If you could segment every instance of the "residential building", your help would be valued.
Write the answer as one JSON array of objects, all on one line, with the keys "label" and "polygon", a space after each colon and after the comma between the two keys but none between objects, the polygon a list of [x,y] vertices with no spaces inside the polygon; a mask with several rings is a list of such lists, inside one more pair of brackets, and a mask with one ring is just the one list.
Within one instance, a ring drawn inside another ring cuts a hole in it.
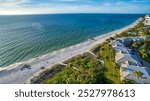
[{"label": "residential building", "polygon": [[[129,50],[126,46],[127,43],[131,42],[135,42],[143,40],[145,40],[145,37],[134,37],[128,38],[122,37],[124,38],[117,38],[117,39],[112,41],[111,44],[115,51],[116,52],[115,57],[116,62],[121,64],[120,70],[121,80],[126,79],[132,80],[137,82],[138,83],[150,83],[150,76],[147,71],[147,68],[146,67],[142,67],[142,65],[138,58],[137,57],[137,56],[131,54],[130,49]],[[135,72],[137,72],[137,71],[142,73],[142,76],[141,77],[137,77],[135,76]]]},{"label": "residential building", "polygon": [[[124,67],[120,68],[121,78],[122,79],[127,79],[136,81],[138,83],[150,83],[150,77],[147,71],[146,72],[146,67],[132,66],[127,66],[129,67]],[[141,72],[142,75],[138,77],[135,75],[135,72]]]},{"label": "residential building", "polygon": [[150,16],[148,15],[146,15],[145,18],[145,22],[143,23],[147,26],[150,26]]}]

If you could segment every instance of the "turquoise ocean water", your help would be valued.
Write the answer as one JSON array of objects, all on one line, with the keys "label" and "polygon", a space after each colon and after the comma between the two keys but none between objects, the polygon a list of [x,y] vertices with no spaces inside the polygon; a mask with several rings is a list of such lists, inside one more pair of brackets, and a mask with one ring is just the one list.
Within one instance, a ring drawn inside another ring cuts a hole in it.
[{"label": "turquoise ocean water", "polygon": [[126,26],[133,22],[137,19],[143,15],[137,14],[50,14],[48,15],[24,15],[16,16],[18,15],[12,16],[0,16],[0,67],[4,67],[15,63],[18,62],[24,61],[50,52],[82,42],[94,37],[107,33]]}]

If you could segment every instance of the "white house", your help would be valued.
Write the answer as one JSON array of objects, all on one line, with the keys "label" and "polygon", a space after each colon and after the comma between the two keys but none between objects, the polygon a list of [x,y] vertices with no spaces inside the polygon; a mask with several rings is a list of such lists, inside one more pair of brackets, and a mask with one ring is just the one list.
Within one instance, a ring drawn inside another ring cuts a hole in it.
[{"label": "white house", "polygon": [[[149,75],[146,67],[141,67],[141,63],[140,62],[134,55],[130,54],[130,49],[127,48],[124,44],[131,42],[137,42],[143,40],[145,40],[145,37],[132,37],[128,38],[124,37],[125,38],[118,38],[115,40],[111,42],[111,44],[114,49],[116,54],[115,55],[115,60],[116,62],[121,64],[120,71],[121,78],[122,80],[125,79],[129,79],[137,82],[138,83],[150,83],[150,75]],[[142,74],[143,75],[139,78],[135,76],[135,72],[138,71],[140,71]]]},{"label": "white house", "polygon": [[150,26],[150,16],[148,15],[145,16],[145,20],[144,24],[148,26]]},{"label": "white house", "polygon": [[115,41],[117,41],[123,44],[124,47],[124,44],[131,43],[131,42],[144,41],[146,38],[147,40],[147,37],[143,37],[142,36],[138,37],[130,37],[126,38],[128,37],[116,38]]},{"label": "white house", "polygon": [[112,47],[114,48],[119,46],[120,47],[124,47],[124,45],[120,42],[115,40],[111,42]]},{"label": "white house", "polygon": [[[138,83],[150,83],[150,76],[146,70],[146,67],[133,66],[129,66],[127,67],[122,67],[120,70],[121,75],[121,79],[127,79],[136,81]],[[134,75],[135,71],[136,72],[139,71],[142,73],[141,77],[139,77],[139,78]]]},{"label": "white house", "polygon": [[124,54],[120,55],[120,56],[116,54],[116,62],[117,62],[121,63],[121,67],[124,66],[128,67],[128,66],[132,65],[133,66],[138,66],[142,65],[128,54]]},{"label": "white house", "polygon": [[129,54],[129,52],[127,48],[126,47],[122,47],[118,46],[114,48],[116,52],[116,54]]}]

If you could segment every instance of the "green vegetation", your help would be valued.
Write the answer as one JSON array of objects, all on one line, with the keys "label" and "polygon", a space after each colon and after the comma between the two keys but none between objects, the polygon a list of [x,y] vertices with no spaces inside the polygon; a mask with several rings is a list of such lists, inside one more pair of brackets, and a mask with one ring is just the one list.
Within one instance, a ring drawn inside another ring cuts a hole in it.
[{"label": "green vegetation", "polygon": [[105,83],[105,78],[103,69],[98,60],[92,57],[94,56],[90,55],[92,54],[86,53],[85,54],[75,57],[72,59],[71,59],[72,61],[66,65],[65,69],[57,74],[52,78],[49,78],[49,79],[45,81],[45,83],[50,84],[92,84]]},{"label": "green vegetation", "polygon": [[144,30],[146,31],[143,31],[142,35],[143,33],[143,36],[147,36],[150,35],[150,31],[148,30]]},{"label": "green vegetation", "polygon": [[[77,56],[64,62],[64,63],[68,65],[66,65],[64,70],[58,73],[54,76],[46,80],[44,83],[51,84],[107,84],[113,84],[113,83],[117,84],[121,83],[120,78],[119,68],[120,66],[115,61],[115,52],[111,46],[106,42],[103,44],[98,46],[97,44],[96,48],[93,48],[93,51],[97,54],[98,58],[99,59],[94,58],[90,53],[85,53],[82,55]],[[99,61],[98,59],[104,60],[104,66],[106,68],[102,68],[103,66],[101,66]]]},{"label": "green vegetation", "polygon": [[142,58],[146,61],[150,63],[150,57],[149,59],[150,55],[150,40],[143,40],[145,41],[132,42],[131,45],[132,49],[134,49],[138,50],[139,53]]},{"label": "green vegetation", "polygon": [[121,33],[120,36],[121,37],[133,37],[137,36],[137,32],[132,31],[130,30],[131,31],[126,31]]},{"label": "green vegetation", "polygon": [[121,83],[124,84],[135,84],[136,82],[132,80],[124,79],[124,81],[123,79]]},{"label": "green vegetation", "polygon": [[139,46],[141,46],[145,43],[142,41],[139,41],[135,42],[131,42],[131,44],[130,45],[132,49],[139,49]]},{"label": "green vegetation", "polygon": [[[63,71],[65,67],[65,66],[61,64],[57,64],[53,66],[52,65],[51,69],[48,69],[42,72],[39,76],[32,79],[31,82],[31,83],[35,84],[39,84],[44,83],[48,80],[46,79],[52,78],[59,72]],[[42,67],[41,66],[41,68],[42,68]],[[44,69],[45,69],[45,68],[44,67]]]},{"label": "green vegetation", "polygon": [[149,63],[150,63],[150,57],[147,57],[143,59]]},{"label": "green vegetation", "polygon": [[139,49],[139,53],[142,58],[146,61],[150,63],[150,41],[146,40],[145,40]]},{"label": "green vegetation", "polygon": [[143,73],[139,71],[135,71],[133,74],[135,77],[140,78],[143,74]]},{"label": "green vegetation", "polygon": [[113,48],[108,43],[104,43],[101,47],[98,53],[97,54],[99,59],[105,60],[104,61],[105,73],[106,79],[109,81],[106,83],[116,83],[116,84],[120,83],[120,79],[119,66],[120,68],[119,63],[118,65],[115,61],[115,52]]},{"label": "green vegetation", "polygon": [[146,50],[144,49],[140,49],[140,51],[139,51],[143,59],[148,57],[148,54]]},{"label": "green vegetation", "polygon": [[[110,84],[117,83],[115,84],[121,83],[120,80],[119,66],[116,62],[115,64],[115,52],[111,46],[111,45],[108,44],[108,42],[104,42],[106,43],[100,45],[96,45],[92,50],[98,57],[98,59],[96,59],[93,55],[89,53],[85,53],[81,55],[79,55],[68,60],[63,62],[65,64],[66,64],[60,71],[60,68],[62,68],[62,66],[58,65],[58,68],[57,66],[57,65],[54,67],[59,69],[55,70],[52,68],[54,70],[47,70],[47,72],[43,74],[43,75],[47,74],[46,79],[45,77],[39,78],[37,78],[41,80],[43,79],[42,83],[51,84]],[[99,59],[104,60],[104,66],[102,66],[99,60]],[[53,71],[58,72],[52,74],[54,75],[47,75],[53,73],[52,72]],[[104,67],[106,68],[103,68]]]},{"label": "green vegetation", "polygon": [[94,46],[91,50],[95,55],[99,50],[101,46],[102,45],[98,44]]},{"label": "green vegetation", "polygon": [[135,26],[135,27],[128,30],[124,32],[117,36],[118,37],[131,37],[142,36],[146,36],[150,35],[149,26],[145,26],[144,23],[144,18],[143,20],[139,22],[139,24]]}]

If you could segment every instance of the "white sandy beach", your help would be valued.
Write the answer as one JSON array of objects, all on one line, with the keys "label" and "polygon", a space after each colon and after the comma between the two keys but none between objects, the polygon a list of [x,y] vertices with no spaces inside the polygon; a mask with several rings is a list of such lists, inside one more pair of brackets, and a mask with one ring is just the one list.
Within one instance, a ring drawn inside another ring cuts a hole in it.
[{"label": "white sandy beach", "polygon": [[[49,68],[53,65],[57,63],[60,63],[72,57],[90,50],[94,45],[102,43],[107,39],[116,35],[133,27],[138,24],[138,22],[142,19],[138,19],[138,20],[131,24],[121,29],[117,30],[114,31],[100,36],[94,38],[94,40],[89,40],[85,42],[78,44],[74,46],[72,46],[56,51],[52,52],[42,56],[35,58],[32,59],[24,62],[14,64],[4,68],[0,70],[0,83],[3,84],[16,84],[31,83],[29,82],[31,78],[37,75],[42,71],[41,67]],[[27,68],[23,70],[21,70],[21,69],[24,64],[27,64],[31,66],[31,68]]]}]

